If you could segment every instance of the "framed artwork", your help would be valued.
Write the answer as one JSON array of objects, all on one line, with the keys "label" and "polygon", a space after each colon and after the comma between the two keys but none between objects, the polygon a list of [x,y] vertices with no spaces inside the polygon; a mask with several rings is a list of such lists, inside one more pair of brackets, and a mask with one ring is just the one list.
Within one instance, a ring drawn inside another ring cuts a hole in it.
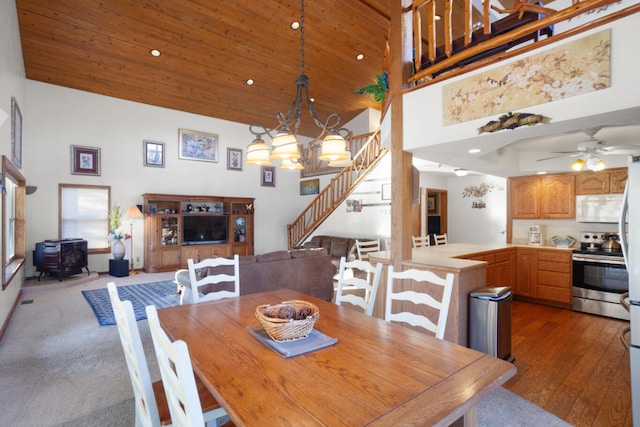
[{"label": "framed artwork", "polygon": [[233,170],[242,171],[242,149],[227,148],[227,170]]},{"label": "framed artwork", "polygon": [[214,134],[192,131],[191,130],[179,129],[179,158],[183,159],[204,161],[213,162],[218,162],[218,135]]},{"label": "framed artwork", "polygon": [[439,212],[438,208],[438,204],[436,195],[432,195],[427,197],[427,208],[428,214],[438,214]]},{"label": "framed artwork", "polygon": [[71,170],[72,174],[81,175],[100,175],[100,148],[85,147],[72,145],[71,148]]},{"label": "framed artwork", "polygon": [[22,152],[22,117],[16,98],[12,96],[11,101],[11,111],[12,117],[11,138],[12,160],[15,165],[19,168],[21,168]]},{"label": "framed artwork", "polygon": [[261,186],[268,187],[275,187],[275,167],[269,166],[262,166],[261,169]]},{"label": "framed artwork", "polygon": [[381,199],[384,200],[391,200],[391,183],[385,183],[387,184],[382,184],[381,193]]},{"label": "framed artwork", "polygon": [[154,141],[144,140],[143,143],[143,162],[144,166],[153,167],[165,167],[165,144],[162,142],[158,142]]},{"label": "framed artwork", "polygon": [[312,195],[319,194],[319,179],[311,179],[313,180],[300,181],[300,195]]}]

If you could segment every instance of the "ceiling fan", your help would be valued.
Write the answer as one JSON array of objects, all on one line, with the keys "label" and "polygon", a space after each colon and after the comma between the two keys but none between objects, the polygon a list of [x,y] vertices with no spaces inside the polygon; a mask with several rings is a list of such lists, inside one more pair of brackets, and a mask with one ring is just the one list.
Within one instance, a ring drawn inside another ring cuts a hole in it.
[{"label": "ceiling fan", "polygon": [[554,152],[558,155],[537,160],[538,162],[548,160],[565,157],[579,157],[569,166],[576,171],[580,171],[586,168],[593,171],[598,171],[606,168],[605,162],[600,158],[604,155],[614,154],[618,155],[633,154],[637,154],[640,149],[640,146],[607,146],[604,141],[597,139],[595,136],[603,127],[596,127],[586,129],[582,131],[589,139],[577,144],[576,150],[572,151]]}]

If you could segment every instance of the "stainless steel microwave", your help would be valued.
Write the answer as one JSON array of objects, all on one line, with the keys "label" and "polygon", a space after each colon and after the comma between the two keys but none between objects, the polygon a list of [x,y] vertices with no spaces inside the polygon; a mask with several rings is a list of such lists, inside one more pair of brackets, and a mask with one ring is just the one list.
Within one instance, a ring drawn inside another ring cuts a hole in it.
[{"label": "stainless steel microwave", "polygon": [[614,223],[618,223],[620,214],[622,207],[623,194],[604,194],[600,195],[580,195],[576,196],[576,221],[581,222]]}]

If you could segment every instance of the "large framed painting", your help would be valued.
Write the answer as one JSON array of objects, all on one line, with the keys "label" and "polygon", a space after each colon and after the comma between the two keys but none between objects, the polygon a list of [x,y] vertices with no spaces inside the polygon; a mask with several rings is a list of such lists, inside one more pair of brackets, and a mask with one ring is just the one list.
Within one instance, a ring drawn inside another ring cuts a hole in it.
[{"label": "large framed painting", "polygon": [[214,134],[194,131],[183,129],[179,129],[179,158],[182,159],[203,161],[212,162],[218,162],[218,135]]}]

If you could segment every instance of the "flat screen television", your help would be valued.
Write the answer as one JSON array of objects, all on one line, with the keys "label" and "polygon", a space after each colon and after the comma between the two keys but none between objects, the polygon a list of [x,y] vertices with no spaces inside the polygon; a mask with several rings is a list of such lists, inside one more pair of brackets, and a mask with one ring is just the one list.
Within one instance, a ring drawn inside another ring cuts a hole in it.
[{"label": "flat screen television", "polygon": [[182,227],[183,229],[182,241],[183,245],[214,244],[227,243],[228,239],[228,215],[199,213],[201,214],[184,214]]}]

